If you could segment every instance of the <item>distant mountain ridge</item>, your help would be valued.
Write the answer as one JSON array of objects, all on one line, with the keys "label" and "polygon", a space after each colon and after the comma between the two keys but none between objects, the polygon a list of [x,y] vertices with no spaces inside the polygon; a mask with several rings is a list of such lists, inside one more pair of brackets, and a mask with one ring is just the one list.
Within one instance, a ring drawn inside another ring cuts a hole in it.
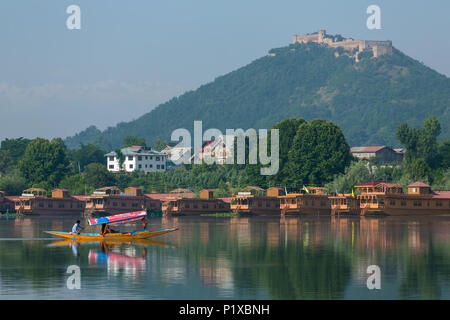
[{"label": "distant mountain ridge", "polygon": [[77,148],[80,143],[94,143],[106,149],[113,149],[120,146],[125,136],[133,135],[145,138],[150,146],[157,138],[169,141],[172,131],[178,128],[193,130],[193,121],[203,120],[203,129],[218,128],[224,132],[228,128],[268,128],[285,118],[303,118],[307,120],[320,118],[332,121],[342,128],[349,145],[381,145],[400,146],[395,136],[398,125],[405,121],[412,126],[420,126],[423,120],[431,115],[435,115],[441,123],[442,129],[441,137],[450,137],[450,78],[438,73],[394,48],[392,54],[374,58],[371,50],[358,53],[358,63],[341,48],[332,48],[314,43],[297,43],[284,47],[270,50],[268,55],[260,58],[243,67],[217,78],[211,82],[164,103],[134,121],[120,123],[103,131],[92,126],[64,141],[69,148]]}]

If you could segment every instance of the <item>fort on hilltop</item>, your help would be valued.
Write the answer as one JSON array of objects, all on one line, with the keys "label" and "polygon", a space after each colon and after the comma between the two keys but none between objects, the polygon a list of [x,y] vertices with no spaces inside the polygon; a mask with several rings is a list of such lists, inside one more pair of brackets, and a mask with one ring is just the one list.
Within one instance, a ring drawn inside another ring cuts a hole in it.
[{"label": "fort on hilltop", "polygon": [[367,50],[372,50],[374,57],[377,57],[388,54],[388,55],[392,55],[392,41],[376,41],[362,40],[346,39],[340,36],[335,36],[327,35],[325,30],[319,30],[317,33],[305,35],[294,35],[293,42],[294,44],[299,43],[304,43],[313,42],[323,44],[333,48],[341,47],[346,50],[352,52],[356,49],[360,52]]}]

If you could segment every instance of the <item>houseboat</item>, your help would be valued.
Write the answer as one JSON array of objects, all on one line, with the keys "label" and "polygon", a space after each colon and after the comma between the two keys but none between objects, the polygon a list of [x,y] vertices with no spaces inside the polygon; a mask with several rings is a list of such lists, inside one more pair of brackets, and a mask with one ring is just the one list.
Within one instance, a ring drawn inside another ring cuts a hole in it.
[{"label": "houseboat", "polygon": [[284,194],[282,188],[276,187],[272,187],[267,190],[265,196],[259,195],[255,195],[250,192],[239,192],[236,196],[232,198],[231,203],[231,210],[236,213],[243,215],[281,215],[280,202],[279,197]]},{"label": "houseboat", "polygon": [[213,194],[213,190],[205,189],[200,192],[200,198],[187,198],[177,198],[167,199],[167,201],[163,202],[162,207],[163,215],[168,216],[200,215],[203,214],[213,213],[230,212],[230,204],[226,200],[219,198],[215,198]]},{"label": "houseboat", "polygon": [[47,197],[47,193],[46,190],[38,188],[29,188],[31,189],[24,190],[21,196],[14,197],[14,210],[18,213],[43,215],[48,214],[81,214],[84,210],[84,202],[74,197],[70,196],[68,190],[64,189],[53,189],[51,197]]},{"label": "houseboat", "polygon": [[299,193],[288,194],[280,197],[280,203],[281,213],[287,215],[331,215],[330,201],[328,195],[324,192],[324,188],[320,187],[306,187]]},{"label": "houseboat", "polygon": [[338,195],[330,197],[332,214],[345,213],[364,215],[429,215],[450,214],[450,191],[432,191],[430,186],[421,182],[416,182],[407,186],[407,192],[405,193],[402,185],[381,181],[374,181],[354,186],[357,195]]},{"label": "houseboat", "polygon": [[385,182],[382,182],[371,185],[365,184],[354,187],[362,192],[358,196],[360,203],[361,211],[361,215],[377,214],[398,215],[423,215],[450,214],[450,191],[432,191],[430,186],[421,182],[416,182],[407,186],[407,193],[404,193],[401,185]]},{"label": "houseboat", "polygon": [[361,211],[359,200],[360,199],[351,194],[338,194],[329,196],[329,200],[331,209],[331,215],[349,214],[350,215],[360,215]]},{"label": "houseboat", "polygon": [[88,197],[86,204],[86,211],[93,213],[102,213],[117,214],[140,210],[140,209],[145,208],[149,213],[161,211],[161,201],[144,195],[141,188],[133,187],[128,187],[122,193],[119,188],[112,186],[114,187],[105,187],[97,189],[92,195]]}]

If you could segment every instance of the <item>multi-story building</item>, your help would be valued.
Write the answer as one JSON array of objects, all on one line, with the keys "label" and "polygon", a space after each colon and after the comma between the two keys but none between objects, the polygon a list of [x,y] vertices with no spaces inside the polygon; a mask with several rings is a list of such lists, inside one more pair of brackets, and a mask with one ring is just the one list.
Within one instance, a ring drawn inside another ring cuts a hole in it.
[{"label": "multi-story building", "polygon": [[132,147],[122,148],[121,152],[124,157],[122,167],[119,166],[119,158],[116,152],[112,151],[104,156],[107,157],[107,169],[112,172],[117,172],[121,171],[132,172],[137,170],[147,172],[165,172],[167,169],[168,154],[160,152],[140,146],[130,146]]},{"label": "multi-story building", "polygon": [[361,160],[368,160],[376,157],[380,165],[391,163],[401,162],[403,159],[404,151],[401,149],[393,149],[389,147],[385,146],[372,146],[368,147],[352,147],[350,151],[352,155]]}]

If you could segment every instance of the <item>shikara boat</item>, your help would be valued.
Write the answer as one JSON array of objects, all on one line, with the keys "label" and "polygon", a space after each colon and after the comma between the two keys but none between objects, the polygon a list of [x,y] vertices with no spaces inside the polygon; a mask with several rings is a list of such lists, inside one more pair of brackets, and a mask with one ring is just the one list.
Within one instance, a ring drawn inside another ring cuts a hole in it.
[{"label": "shikara boat", "polygon": [[[177,228],[172,228],[149,231],[147,230],[139,230],[131,232],[120,232],[108,233],[103,235],[98,233],[85,233],[75,234],[71,232],[53,231],[43,231],[46,233],[58,237],[60,237],[72,240],[108,241],[109,240],[132,240],[145,239],[161,235],[178,230],[180,228],[176,227]],[[133,221],[142,220],[148,213],[145,210],[111,216],[87,220],[91,226],[103,224],[112,224],[127,223]]]}]

